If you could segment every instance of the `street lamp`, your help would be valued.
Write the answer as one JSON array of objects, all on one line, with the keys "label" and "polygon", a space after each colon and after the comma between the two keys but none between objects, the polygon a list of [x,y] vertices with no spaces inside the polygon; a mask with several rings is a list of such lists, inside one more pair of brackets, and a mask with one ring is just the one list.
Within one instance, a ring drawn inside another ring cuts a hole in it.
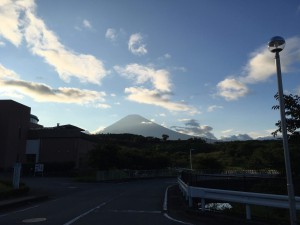
[{"label": "street lamp", "polygon": [[190,149],[190,169],[193,170],[192,165],[192,151],[194,151],[194,149]]},{"label": "street lamp", "polygon": [[290,214],[291,225],[296,225],[297,223],[296,206],[295,201],[294,190],[291,172],[290,155],[288,146],[287,131],[286,124],[285,107],[283,93],[282,81],[281,72],[280,59],[279,52],[280,52],[284,49],[285,45],[285,41],[282,37],[278,36],[275,36],[269,41],[268,46],[269,50],[273,53],[275,53],[275,60],[277,72],[278,87],[279,103],[281,119],[281,126],[283,142],[284,153],[285,163],[286,174],[287,184],[287,189],[289,202]]}]

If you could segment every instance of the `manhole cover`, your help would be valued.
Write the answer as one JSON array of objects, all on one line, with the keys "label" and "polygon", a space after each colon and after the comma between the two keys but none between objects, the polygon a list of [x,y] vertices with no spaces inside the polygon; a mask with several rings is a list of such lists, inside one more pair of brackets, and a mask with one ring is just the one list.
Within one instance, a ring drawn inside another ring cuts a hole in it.
[{"label": "manhole cover", "polygon": [[21,222],[25,223],[33,223],[46,221],[46,218],[32,218],[30,219],[26,219]]}]

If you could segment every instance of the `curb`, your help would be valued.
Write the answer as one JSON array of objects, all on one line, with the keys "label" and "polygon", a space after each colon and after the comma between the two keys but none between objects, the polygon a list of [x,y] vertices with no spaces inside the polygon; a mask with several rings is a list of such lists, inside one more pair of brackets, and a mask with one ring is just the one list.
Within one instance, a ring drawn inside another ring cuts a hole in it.
[{"label": "curb", "polygon": [[48,196],[46,195],[42,195],[38,196],[27,196],[18,198],[3,200],[0,201],[0,209],[2,209],[14,206],[25,204],[31,202],[42,201],[48,199]]},{"label": "curb", "polygon": [[168,194],[169,188],[170,188],[176,185],[177,184],[172,184],[174,185],[169,185],[166,189],[164,199],[163,208],[162,212],[165,217],[170,220],[181,224],[190,225],[194,225],[191,223],[186,222],[179,220],[178,220],[174,218],[169,215],[168,214]]}]

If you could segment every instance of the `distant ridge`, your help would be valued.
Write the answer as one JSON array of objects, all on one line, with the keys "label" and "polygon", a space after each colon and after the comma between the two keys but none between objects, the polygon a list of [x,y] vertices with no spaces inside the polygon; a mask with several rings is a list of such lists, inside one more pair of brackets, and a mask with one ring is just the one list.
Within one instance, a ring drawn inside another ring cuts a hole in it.
[{"label": "distant ridge", "polygon": [[100,132],[106,134],[106,133],[117,134],[128,133],[137,135],[141,135],[145,137],[153,137],[162,138],[162,135],[165,134],[169,136],[168,140],[186,140],[194,137],[174,131],[157,124],[139,115],[132,114],[134,115],[129,115],[123,118],[109,126]]}]

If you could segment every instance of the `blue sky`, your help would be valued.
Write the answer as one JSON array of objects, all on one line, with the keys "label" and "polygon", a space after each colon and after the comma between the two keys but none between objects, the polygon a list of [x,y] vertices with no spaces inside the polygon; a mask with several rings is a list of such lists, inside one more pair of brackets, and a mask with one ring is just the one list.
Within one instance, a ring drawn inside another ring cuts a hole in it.
[{"label": "blue sky", "polygon": [[265,137],[276,129],[275,124],[279,118],[279,112],[271,109],[273,105],[277,104],[273,96],[277,91],[277,84],[273,54],[268,51],[267,44],[271,37],[279,35],[285,38],[286,46],[281,55],[284,91],[293,94],[300,94],[300,2],[296,0],[285,1],[279,0],[251,1],[229,0],[154,0],[150,1],[134,0],[45,0],[0,0],[0,99],[12,99],[31,107],[32,114],[37,115],[44,126],[54,126],[58,123],[75,125],[92,132],[102,129],[129,114],[138,114],[168,128],[194,135],[220,139],[224,138]]}]

